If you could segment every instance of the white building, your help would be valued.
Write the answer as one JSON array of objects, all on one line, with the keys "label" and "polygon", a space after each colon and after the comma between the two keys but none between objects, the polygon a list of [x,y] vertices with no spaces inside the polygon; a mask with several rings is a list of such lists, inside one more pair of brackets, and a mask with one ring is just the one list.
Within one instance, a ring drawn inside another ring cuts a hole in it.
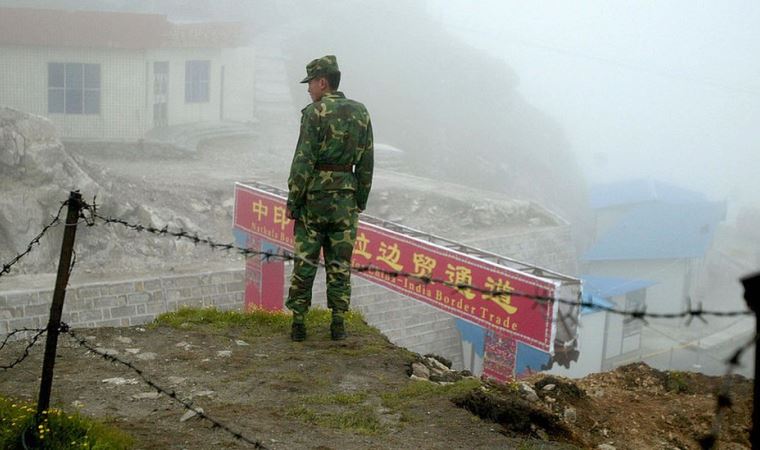
[{"label": "white building", "polygon": [[0,8],[0,105],[48,117],[57,127],[62,138],[72,140],[132,141],[142,139],[149,129],[185,123],[212,121],[253,121],[254,83],[253,50],[243,45],[244,34],[242,25],[237,23],[211,23],[177,24],[169,22],[165,16],[152,14],[11,8]]}]

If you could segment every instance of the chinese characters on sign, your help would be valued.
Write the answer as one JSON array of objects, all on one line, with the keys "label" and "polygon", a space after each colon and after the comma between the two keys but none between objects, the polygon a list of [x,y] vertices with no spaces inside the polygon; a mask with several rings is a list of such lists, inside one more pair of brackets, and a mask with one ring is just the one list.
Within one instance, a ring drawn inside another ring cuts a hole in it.
[{"label": "chinese characters on sign", "polygon": [[[550,351],[552,343],[553,302],[540,302],[526,296],[553,297],[556,286],[552,281],[536,277],[365,222],[360,222],[351,265],[359,269],[357,275],[501,334],[509,335],[539,349]],[[285,217],[285,198],[249,186],[238,184],[236,188],[235,227],[262,238],[288,250],[293,249],[293,222]],[[467,286],[481,287],[490,292],[481,292]],[[399,275],[403,272],[413,274],[416,278]],[[429,282],[437,279],[446,283]]]}]

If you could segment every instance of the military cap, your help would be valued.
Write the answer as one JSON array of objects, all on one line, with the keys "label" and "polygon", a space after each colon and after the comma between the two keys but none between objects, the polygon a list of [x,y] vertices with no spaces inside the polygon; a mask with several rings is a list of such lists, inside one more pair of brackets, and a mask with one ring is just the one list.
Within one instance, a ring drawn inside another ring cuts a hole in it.
[{"label": "military cap", "polygon": [[333,55],[327,55],[321,58],[315,59],[306,66],[307,76],[300,83],[306,83],[315,78],[333,73],[340,73],[338,66],[336,57]]}]

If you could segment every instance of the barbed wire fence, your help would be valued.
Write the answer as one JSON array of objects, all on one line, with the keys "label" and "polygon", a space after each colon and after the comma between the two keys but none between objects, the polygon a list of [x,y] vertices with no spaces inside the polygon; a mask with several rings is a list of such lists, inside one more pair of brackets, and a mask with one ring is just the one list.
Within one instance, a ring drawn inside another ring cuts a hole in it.
[{"label": "barbed wire fence", "polygon": [[[125,219],[100,215],[95,199],[89,204],[83,201],[78,193],[72,192],[70,198],[62,203],[54,216],[29,243],[26,248],[2,266],[0,277],[9,273],[13,266],[39,246],[41,239],[53,228],[59,224],[63,209],[67,206],[76,210],[74,219],[67,218],[66,226],[75,229],[81,222],[91,228],[100,222],[106,225],[118,225],[139,233],[144,232],[158,236],[184,240],[216,250],[238,253],[246,257],[258,256],[265,260],[300,261],[306,264],[324,267],[325,262],[308,260],[285,250],[276,252],[253,250],[230,243],[219,243],[209,237],[203,237],[180,228],[173,229],[167,226],[159,228],[129,221]],[[371,272],[382,274],[392,278],[403,277],[425,284],[438,284],[457,290],[469,290],[496,297],[507,295],[535,300],[535,304],[554,302],[580,308],[585,307],[627,317],[626,321],[639,320],[646,323],[646,319],[686,319],[687,326],[695,319],[707,324],[706,317],[732,317],[758,315],[753,305],[760,306],[757,300],[757,291],[753,290],[751,302],[749,293],[744,295],[751,309],[727,311],[702,309],[701,304],[694,308],[688,301],[688,307],[680,312],[660,313],[647,312],[645,307],[635,310],[628,310],[602,305],[579,298],[571,299],[531,294],[512,289],[496,290],[465,283],[454,283],[449,280],[400,271],[392,271],[372,265],[351,265],[348,269],[356,273]],[[56,339],[59,332],[67,333],[83,348],[112,362],[120,364],[135,372],[147,385],[177,402],[190,411],[236,438],[257,448],[265,448],[260,440],[249,438],[205,413],[190,402],[183,400],[173,391],[161,387],[131,363],[96,349],[62,322],[59,315],[57,322],[51,319],[46,328],[35,329],[25,328],[14,330],[7,334],[0,346],[0,352],[15,335],[32,335],[21,355],[8,365],[0,365],[0,371],[14,368],[28,357],[32,348],[43,334],[53,330]],[[712,431],[698,440],[702,448],[711,450],[717,442],[723,417],[733,403],[730,395],[731,375],[740,365],[740,358],[758,342],[757,327],[754,337],[738,348],[726,362],[727,369],[723,387],[717,398]],[[65,278],[62,288],[63,292],[76,261],[72,238]],[[753,427],[751,438],[754,447],[758,437]],[[755,392],[757,392],[757,354],[756,350],[755,379]],[[63,295],[61,294],[60,305],[62,309]],[[753,408],[753,418],[758,408]],[[755,394],[754,407],[758,403]]]}]

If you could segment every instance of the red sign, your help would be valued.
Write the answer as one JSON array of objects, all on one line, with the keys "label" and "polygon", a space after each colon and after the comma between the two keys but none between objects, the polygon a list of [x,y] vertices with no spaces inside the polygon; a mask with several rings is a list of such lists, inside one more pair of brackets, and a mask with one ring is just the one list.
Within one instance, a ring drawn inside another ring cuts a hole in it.
[{"label": "red sign", "polygon": [[[553,302],[540,302],[515,294],[493,295],[466,288],[458,288],[438,282],[425,283],[420,279],[390,275],[386,272],[400,272],[412,274],[418,277],[445,281],[455,286],[468,285],[496,292],[514,291],[529,296],[553,297],[556,285],[551,281],[533,276],[362,221],[359,225],[352,262],[355,267],[369,267],[374,269],[356,272],[357,275],[501,334],[505,333],[542,350],[551,351],[552,335]],[[235,226],[289,250],[293,250],[293,222],[285,217],[285,199],[278,195],[237,183],[235,199]]]}]

